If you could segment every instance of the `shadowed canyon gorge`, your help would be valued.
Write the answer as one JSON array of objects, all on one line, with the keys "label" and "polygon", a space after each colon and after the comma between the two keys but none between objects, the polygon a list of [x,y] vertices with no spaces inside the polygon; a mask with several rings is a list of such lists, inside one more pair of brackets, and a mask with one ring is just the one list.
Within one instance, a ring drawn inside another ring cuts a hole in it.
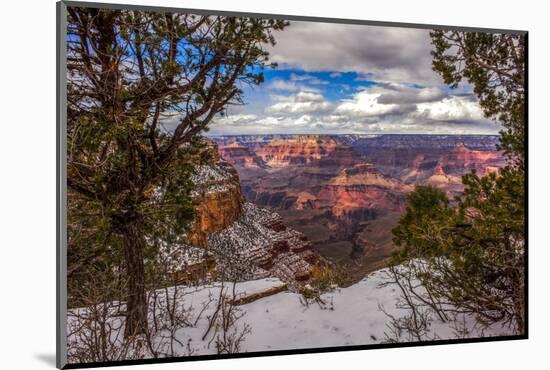
[{"label": "shadowed canyon gorge", "polygon": [[392,239],[392,230],[406,206],[407,194],[420,184],[429,184],[443,190],[452,198],[462,191],[461,176],[471,171],[483,174],[497,170],[505,164],[504,156],[497,150],[498,136],[446,135],[243,135],[239,136],[218,136],[210,138],[218,145],[220,157],[236,169],[240,182],[241,193],[247,202],[277,213],[288,226],[304,235],[313,245],[314,251],[340,265],[355,278],[361,278],[366,273],[383,266],[385,261],[395,249]]}]

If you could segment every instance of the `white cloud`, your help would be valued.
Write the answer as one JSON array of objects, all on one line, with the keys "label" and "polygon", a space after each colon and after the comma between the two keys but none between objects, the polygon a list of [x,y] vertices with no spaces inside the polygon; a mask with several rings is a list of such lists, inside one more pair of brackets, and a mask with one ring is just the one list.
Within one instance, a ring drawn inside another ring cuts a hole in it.
[{"label": "white cloud", "polygon": [[463,96],[452,96],[439,101],[423,103],[417,105],[417,114],[419,118],[427,119],[435,121],[477,121],[484,120],[483,112],[477,102]]},{"label": "white cloud", "polygon": [[293,81],[302,81],[308,84],[319,85],[324,85],[329,84],[329,82],[318,78],[315,76],[307,74],[301,74],[291,73],[290,76],[290,80]]},{"label": "white cloud", "polygon": [[213,133],[235,134],[300,133],[381,133],[482,134],[496,134],[500,128],[499,124],[485,119],[477,101],[470,95],[449,95],[441,89],[432,87],[421,87],[403,84],[385,83],[366,87],[356,93],[349,99],[343,99],[333,106],[320,92],[302,91],[288,95],[271,95],[272,105],[265,109],[265,114],[236,114],[217,119],[211,127]]},{"label": "white cloud", "polygon": [[273,114],[280,114],[278,115],[287,114],[294,115],[299,114],[327,112],[332,106],[329,102],[324,99],[323,95],[317,93],[305,91],[300,91],[299,93],[287,96],[276,95],[271,97],[276,103],[266,108],[266,112]]},{"label": "white cloud", "polygon": [[381,84],[370,86],[365,88],[353,95],[352,99],[343,100],[341,104],[337,106],[334,112],[337,115],[344,116],[357,119],[362,118],[382,117],[390,115],[402,115],[413,112],[417,109],[415,103],[432,102],[441,99],[447,96],[445,92],[437,88],[420,88],[404,84],[390,83],[381,83]]},{"label": "white cloud", "polygon": [[230,115],[224,116],[215,120],[215,125],[232,126],[252,125],[258,120],[258,116],[251,114],[234,114]]},{"label": "white cloud", "polygon": [[353,99],[345,101],[338,106],[335,111],[336,114],[346,116],[352,118],[369,117],[385,115],[395,112],[396,113],[400,111],[401,107],[399,104],[380,104],[378,101],[380,94],[363,91],[356,94]]},{"label": "white cloud", "polygon": [[317,88],[311,87],[312,86],[307,86],[302,83],[297,83],[296,80],[285,80],[277,78],[273,80],[266,86],[268,90],[290,91],[291,92],[302,91],[315,92],[319,93],[322,91]]},{"label": "white cloud", "polygon": [[[264,86],[272,102],[266,107],[264,99],[250,111],[257,114],[246,114],[241,110],[237,114],[219,119],[211,127],[213,133],[371,133],[496,134],[501,126],[484,118],[481,108],[471,93],[471,86],[465,85],[451,94],[444,88],[440,77],[431,69],[430,40],[428,30],[301,22],[293,22],[286,31],[275,34],[278,44],[270,50],[272,60],[278,62],[281,68],[296,68],[287,79],[275,78]],[[379,81],[374,85],[368,85],[355,91],[356,83],[351,86],[333,81],[349,71],[358,73],[356,80]],[[334,89],[327,89],[327,84],[340,89],[340,93],[347,98],[334,99]],[[330,79],[323,80],[312,73],[316,71],[328,71]]]},{"label": "white cloud", "polygon": [[300,87],[295,83],[296,82],[279,79],[273,79],[267,86],[267,88],[271,90],[292,91],[296,91],[300,90]]},{"label": "white cloud", "polygon": [[314,117],[311,116],[306,114],[299,117],[295,122],[299,125],[306,125],[311,123],[314,121]]}]

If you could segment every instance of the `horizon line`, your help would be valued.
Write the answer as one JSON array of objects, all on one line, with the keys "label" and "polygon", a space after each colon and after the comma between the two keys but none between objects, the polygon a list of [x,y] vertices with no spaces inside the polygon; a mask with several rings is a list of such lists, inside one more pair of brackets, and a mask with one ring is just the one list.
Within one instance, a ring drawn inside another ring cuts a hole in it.
[{"label": "horizon line", "polygon": [[249,133],[227,134],[217,134],[205,133],[204,136],[271,136],[275,135],[296,136],[342,136],[346,135],[369,136],[391,136],[395,135],[408,136],[495,136],[499,138],[500,134],[456,134],[453,133],[449,134],[439,133],[441,134],[429,133],[362,133]]}]

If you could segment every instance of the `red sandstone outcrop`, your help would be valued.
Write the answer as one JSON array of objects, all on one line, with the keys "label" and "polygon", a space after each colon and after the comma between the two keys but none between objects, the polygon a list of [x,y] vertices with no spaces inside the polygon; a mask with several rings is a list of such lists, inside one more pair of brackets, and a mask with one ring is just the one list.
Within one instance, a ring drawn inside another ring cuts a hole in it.
[{"label": "red sandstone outcrop", "polygon": [[211,152],[211,163],[197,166],[192,180],[195,184],[196,220],[192,229],[188,234],[189,239],[193,245],[206,248],[206,240],[208,234],[222,230],[230,225],[240,217],[243,202],[238,175],[235,169],[229,164],[221,160],[218,154],[218,149],[216,145],[212,143],[209,149]]},{"label": "red sandstone outcrop", "polygon": [[487,167],[502,167],[504,164],[504,158],[499,152],[493,151],[482,151],[469,149],[462,144],[459,145],[441,157],[438,162],[437,166],[445,170],[446,173],[459,174],[472,170],[476,170],[479,174],[484,175]]},{"label": "red sandstone outcrop", "polygon": [[239,177],[232,165],[222,160],[217,154],[218,148],[213,143],[208,150],[213,151],[209,164],[197,166],[192,180],[195,184],[196,218],[193,228],[186,236],[192,246],[183,249],[178,263],[188,267],[191,265],[179,261],[190,253],[186,252],[197,247],[202,248],[206,255],[215,255],[218,273],[225,278],[242,280],[262,276],[276,276],[293,288],[297,289],[310,278],[313,263],[319,259],[312,249],[313,245],[303,234],[286,226],[281,217],[276,213],[262,209],[250,203],[245,203],[241,194]]},{"label": "red sandstone outcrop", "polygon": [[495,172],[505,164],[505,160],[499,152],[493,151],[485,151],[473,150],[466,147],[461,143],[451,150],[440,156],[431,175],[426,180],[418,182],[429,184],[444,190],[451,195],[461,193],[463,188],[461,177],[465,174],[474,171],[481,175],[485,175],[491,172]]},{"label": "red sandstone outcrop", "polygon": [[315,135],[309,136],[299,136],[282,140],[275,140],[266,145],[262,146],[256,150],[256,154],[270,167],[275,168],[279,168],[294,164],[304,164],[327,157],[330,154],[336,149],[338,144],[334,139]]},{"label": "red sandstone outcrop", "polygon": [[221,157],[227,162],[233,165],[244,167],[261,168],[265,168],[266,165],[261,158],[252,151],[249,147],[241,145],[236,142],[230,144],[225,146],[221,146],[219,150]]},{"label": "red sandstone outcrop", "polygon": [[371,163],[364,163],[342,171],[339,175],[330,180],[324,188],[317,194],[317,198],[333,205],[332,212],[336,217],[341,216],[352,210],[363,208],[396,211],[404,210],[405,202],[405,194],[412,190],[411,186],[405,185],[398,180],[385,176],[379,173]]},{"label": "red sandstone outcrop", "polygon": [[255,170],[240,165],[236,165],[240,172],[243,192],[246,199],[261,206],[267,206],[274,209],[310,209],[316,207],[316,194],[320,188],[324,187],[328,181],[339,174],[342,169],[350,168],[363,162],[358,154],[350,146],[343,143],[338,143],[334,138],[323,136],[306,136],[286,139],[279,139],[270,144],[259,145],[256,152],[266,160],[265,168]]},{"label": "red sandstone outcrop", "polygon": [[309,208],[314,208],[317,200],[316,196],[309,192],[303,191],[305,192],[300,192],[297,194],[297,198],[295,202],[294,206],[297,210],[301,210]]}]

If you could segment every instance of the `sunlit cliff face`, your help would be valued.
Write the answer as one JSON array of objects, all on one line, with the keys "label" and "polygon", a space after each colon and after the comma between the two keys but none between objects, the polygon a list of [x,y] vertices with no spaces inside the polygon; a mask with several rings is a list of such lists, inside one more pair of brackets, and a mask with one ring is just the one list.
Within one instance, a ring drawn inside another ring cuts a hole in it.
[{"label": "sunlit cliff face", "polygon": [[277,168],[285,167],[291,164],[304,164],[319,160],[328,156],[336,149],[337,145],[336,140],[328,138],[324,139],[315,135],[313,136],[301,136],[284,140],[275,140],[268,144],[256,150],[256,154],[270,167]]}]

